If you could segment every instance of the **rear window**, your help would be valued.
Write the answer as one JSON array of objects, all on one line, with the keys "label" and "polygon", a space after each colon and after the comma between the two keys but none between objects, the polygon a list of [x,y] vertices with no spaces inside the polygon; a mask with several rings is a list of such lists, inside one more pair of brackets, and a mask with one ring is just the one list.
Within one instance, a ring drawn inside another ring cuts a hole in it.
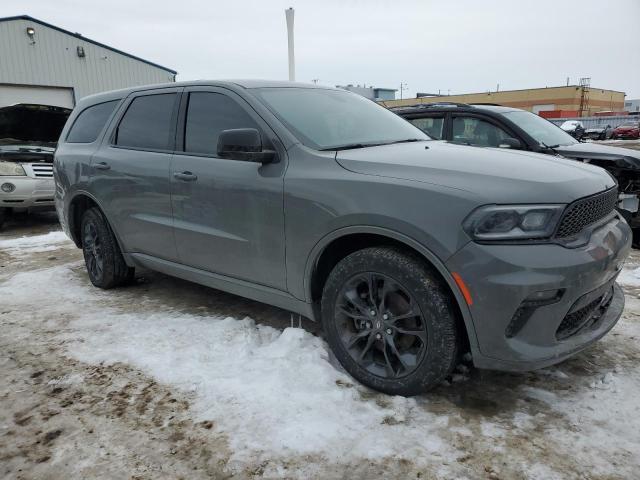
[{"label": "rear window", "polygon": [[119,146],[155,150],[167,150],[171,148],[172,124],[172,117],[177,93],[168,93],[136,97],[129,106],[117,129],[115,144]]},{"label": "rear window", "polygon": [[107,120],[120,100],[115,100],[91,106],[82,111],[78,116],[74,122],[67,137],[66,141],[70,143],[91,143],[95,141],[102,130]]}]

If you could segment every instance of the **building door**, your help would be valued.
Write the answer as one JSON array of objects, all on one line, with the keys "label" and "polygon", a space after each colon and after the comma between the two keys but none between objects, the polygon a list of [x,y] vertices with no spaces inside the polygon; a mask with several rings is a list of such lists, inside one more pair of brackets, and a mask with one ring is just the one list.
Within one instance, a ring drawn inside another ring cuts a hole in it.
[{"label": "building door", "polygon": [[37,86],[32,86],[8,84],[0,84],[0,108],[6,106],[17,104],[35,104],[55,106],[73,109],[75,104],[73,88]]}]

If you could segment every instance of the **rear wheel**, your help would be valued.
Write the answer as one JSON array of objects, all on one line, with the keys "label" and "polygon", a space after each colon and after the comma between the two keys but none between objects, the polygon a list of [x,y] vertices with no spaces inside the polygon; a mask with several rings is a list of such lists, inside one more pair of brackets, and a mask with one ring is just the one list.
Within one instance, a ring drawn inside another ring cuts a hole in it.
[{"label": "rear wheel", "polygon": [[338,263],[329,276],[324,288],[322,302],[322,321],[327,340],[339,362],[355,379],[372,388],[389,394],[412,395],[423,392],[437,385],[449,374],[455,365],[458,346],[458,333],[456,329],[455,309],[449,294],[440,281],[426,266],[420,258],[395,248],[373,247],[353,253]]},{"label": "rear wheel", "polygon": [[81,224],[82,246],[87,271],[92,284],[100,288],[109,289],[131,280],[135,270],[127,266],[114,236],[106,220],[98,208],[90,208],[84,213]]}]

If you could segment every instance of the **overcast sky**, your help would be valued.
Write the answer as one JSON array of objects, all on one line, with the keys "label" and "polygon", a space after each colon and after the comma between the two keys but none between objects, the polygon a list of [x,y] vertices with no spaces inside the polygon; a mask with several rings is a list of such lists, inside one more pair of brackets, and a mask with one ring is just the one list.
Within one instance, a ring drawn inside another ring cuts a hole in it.
[{"label": "overcast sky", "polygon": [[591,77],[592,86],[623,91],[631,98],[640,98],[640,0],[476,0],[439,1],[275,0],[179,0],[1,0],[0,16],[29,15],[178,71],[178,80],[237,78],[287,79],[287,45],[284,9],[291,6],[297,11],[295,20],[297,80],[308,82],[318,78],[321,84],[363,84],[394,88],[405,82],[408,87],[405,97],[421,92],[463,93],[495,90],[498,83],[501,90],[564,85],[568,76],[571,83],[577,83],[580,77]]}]

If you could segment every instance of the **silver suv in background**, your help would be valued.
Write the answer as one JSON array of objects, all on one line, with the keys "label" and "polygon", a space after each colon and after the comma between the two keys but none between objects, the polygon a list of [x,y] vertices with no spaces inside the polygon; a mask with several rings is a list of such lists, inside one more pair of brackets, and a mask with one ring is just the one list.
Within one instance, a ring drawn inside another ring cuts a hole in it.
[{"label": "silver suv in background", "polygon": [[435,386],[451,372],[461,352],[470,351],[476,367],[509,370],[535,369],[561,361],[602,337],[617,323],[625,300],[615,280],[630,249],[631,229],[616,210],[617,184],[601,168],[538,154],[498,149],[479,149],[431,140],[424,132],[382,107],[351,92],[295,83],[250,81],[216,82],[201,81],[144,87],[100,94],[82,100],[66,124],[55,156],[56,204],[63,228],[83,252],[90,281],[102,289],[126,283],[138,265],[284,308],[322,322],[326,340],[345,369],[364,384],[384,392],[409,396]]},{"label": "silver suv in background", "polygon": [[15,211],[54,210],[53,155],[58,138],[72,110],[54,106],[30,104],[18,104],[0,108],[0,227],[11,212]]}]

